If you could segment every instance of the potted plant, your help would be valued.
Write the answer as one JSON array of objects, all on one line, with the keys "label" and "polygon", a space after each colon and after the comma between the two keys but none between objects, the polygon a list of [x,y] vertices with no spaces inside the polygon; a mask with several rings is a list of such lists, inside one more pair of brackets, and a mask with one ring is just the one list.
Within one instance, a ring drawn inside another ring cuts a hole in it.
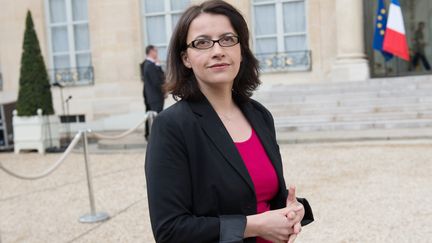
[{"label": "potted plant", "polygon": [[24,35],[23,48],[20,71],[18,98],[13,118],[14,140],[15,154],[24,149],[37,149],[39,153],[44,153],[46,148],[55,146],[59,148],[59,118],[53,115],[54,113],[49,79],[45,64],[42,55],[30,11],[27,11],[26,26]]}]

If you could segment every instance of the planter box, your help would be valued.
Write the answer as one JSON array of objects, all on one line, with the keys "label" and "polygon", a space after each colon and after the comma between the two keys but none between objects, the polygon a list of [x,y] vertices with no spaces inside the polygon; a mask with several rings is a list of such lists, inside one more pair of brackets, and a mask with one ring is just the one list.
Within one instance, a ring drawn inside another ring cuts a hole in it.
[{"label": "planter box", "polygon": [[18,116],[16,110],[14,110],[13,115],[14,144],[14,149],[15,153],[19,153],[22,150],[27,150],[36,149],[40,154],[44,154],[46,148],[51,147],[60,147],[60,137],[59,133],[60,121],[58,117],[54,115],[48,116],[42,115],[42,110],[38,109],[38,115],[34,116]]}]

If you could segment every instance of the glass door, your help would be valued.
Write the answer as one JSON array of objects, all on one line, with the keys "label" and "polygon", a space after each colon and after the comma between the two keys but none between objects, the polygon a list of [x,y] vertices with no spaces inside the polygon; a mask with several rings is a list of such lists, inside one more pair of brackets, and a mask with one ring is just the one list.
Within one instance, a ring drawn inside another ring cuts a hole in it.
[{"label": "glass door", "polygon": [[[377,0],[364,0],[365,32],[365,38],[366,50],[370,63],[370,68],[372,77],[405,76],[411,75],[432,74],[430,66],[432,59],[432,2],[425,0],[399,0],[403,15],[407,39],[410,55],[410,61],[406,61],[402,59],[394,57],[390,60],[386,61],[380,52],[373,49],[372,47],[377,5]],[[385,0],[387,11],[391,0]]]}]

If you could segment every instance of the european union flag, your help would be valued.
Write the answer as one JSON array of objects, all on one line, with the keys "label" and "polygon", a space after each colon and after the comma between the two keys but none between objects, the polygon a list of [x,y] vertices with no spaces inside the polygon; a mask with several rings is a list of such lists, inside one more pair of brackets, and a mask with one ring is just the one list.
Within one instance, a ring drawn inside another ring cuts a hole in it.
[{"label": "european union flag", "polygon": [[387,11],[385,7],[384,0],[378,0],[378,4],[376,16],[375,28],[373,44],[373,48],[381,52],[386,61],[390,60],[393,56],[392,54],[384,51],[383,49],[383,45],[384,37],[386,29],[387,21]]}]

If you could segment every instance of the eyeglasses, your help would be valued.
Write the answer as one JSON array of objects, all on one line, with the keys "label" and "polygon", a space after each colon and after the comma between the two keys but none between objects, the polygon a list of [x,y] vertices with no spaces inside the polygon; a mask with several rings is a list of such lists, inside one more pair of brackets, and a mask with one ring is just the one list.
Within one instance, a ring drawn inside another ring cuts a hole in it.
[{"label": "eyeglasses", "polygon": [[237,36],[230,35],[226,35],[217,40],[205,39],[204,38],[200,39],[193,40],[191,43],[187,45],[188,48],[193,47],[191,48],[201,49],[199,50],[209,49],[213,47],[215,43],[217,43],[222,47],[230,47],[235,45],[239,43],[239,37]]}]

